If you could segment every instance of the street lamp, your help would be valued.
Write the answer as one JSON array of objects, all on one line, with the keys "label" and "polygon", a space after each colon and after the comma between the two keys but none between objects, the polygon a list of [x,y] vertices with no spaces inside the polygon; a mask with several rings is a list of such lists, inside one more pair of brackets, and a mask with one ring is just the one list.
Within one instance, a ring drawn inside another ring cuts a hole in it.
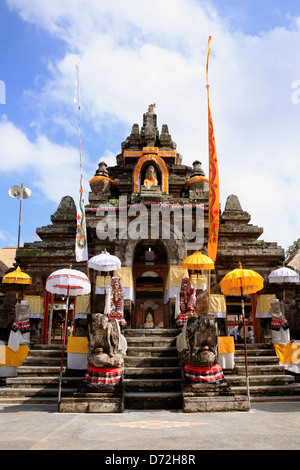
[{"label": "street lamp", "polygon": [[23,199],[28,199],[31,195],[31,191],[29,188],[25,188],[23,184],[23,182],[21,186],[21,187],[16,185],[12,186],[9,190],[8,192],[9,194],[12,198],[16,198],[20,200],[19,222],[18,237],[18,249],[20,245],[21,220],[22,210],[22,203]]}]

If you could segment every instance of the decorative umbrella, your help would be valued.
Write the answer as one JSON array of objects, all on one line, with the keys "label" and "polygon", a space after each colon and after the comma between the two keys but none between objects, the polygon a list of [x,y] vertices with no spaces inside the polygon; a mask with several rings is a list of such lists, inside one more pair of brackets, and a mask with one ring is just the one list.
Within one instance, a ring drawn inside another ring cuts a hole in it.
[{"label": "decorative umbrella", "polygon": [[32,280],[31,276],[30,276],[21,270],[19,266],[15,270],[6,274],[2,279],[2,283],[17,284],[26,285],[30,285],[32,281]]},{"label": "decorative umbrella", "polygon": [[284,266],[282,267],[277,269],[271,272],[268,277],[270,283],[274,283],[283,284],[283,298],[285,302],[285,291],[284,287],[285,283],[298,283],[299,281],[299,276],[295,270],[286,267]]},{"label": "decorative umbrella", "polygon": [[111,255],[104,248],[104,251],[100,254],[93,257],[88,261],[88,265],[89,267],[99,271],[103,271],[105,272],[112,271],[116,269],[120,269],[121,265],[121,262],[117,256]]},{"label": "decorative umbrella", "polygon": [[64,351],[66,339],[68,313],[69,307],[69,296],[85,295],[90,293],[91,287],[90,279],[82,272],[71,268],[69,269],[61,269],[54,272],[47,278],[45,287],[47,291],[53,294],[65,295],[67,297],[66,304],[65,322],[61,362],[59,385],[58,402],[60,402],[61,394],[62,373],[63,367]]},{"label": "decorative umbrella", "polygon": [[27,274],[22,271],[21,270],[19,266],[13,271],[8,273],[4,276],[3,277],[2,282],[5,283],[13,283],[30,285],[32,281],[31,277]]},{"label": "decorative umbrella", "polygon": [[221,289],[224,295],[240,295],[241,297],[242,312],[244,333],[245,361],[247,392],[249,403],[250,401],[249,380],[248,375],[247,352],[246,336],[245,321],[244,298],[244,294],[250,294],[255,293],[262,289],[264,284],[263,277],[254,271],[245,269],[242,269],[241,262],[239,268],[227,273],[220,283]]},{"label": "decorative umbrella", "polygon": [[116,256],[109,254],[105,248],[104,251],[100,254],[93,257],[88,261],[88,264],[89,268],[92,268],[98,271],[102,271],[105,273],[104,278],[104,291],[105,293],[106,284],[105,286],[106,280],[106,272],[113,271],[121,268],[121,263],[120,259]]},{"label": "decorative umbrella", "polygon": [[210,270],[215,268],[213,260],[207,256],[203,254],[202,254],[199,250],[194,253],[193,254],[188,256],[184,259],[182,263],[182,267],[188,269],[197,271],[197,288],[198,286],[198,271],[201,270],[209,270],[208,292],[209,296],[209,309],[210,307]]}]

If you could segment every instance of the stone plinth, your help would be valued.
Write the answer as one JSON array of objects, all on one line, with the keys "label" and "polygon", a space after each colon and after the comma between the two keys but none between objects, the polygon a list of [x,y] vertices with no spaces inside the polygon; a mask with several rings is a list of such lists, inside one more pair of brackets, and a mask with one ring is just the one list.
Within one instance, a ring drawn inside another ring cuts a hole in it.
[{"label": "stone plinth", "polygon": [[123,386],[119,386],[117,387],[98,387],[93,390],[85,391],[79,391],[71,397],[62,399],[59,405],[59,412],[66,413],[120,413],[124,412]]},{"label": "stone plinth", "polygon": [[183,406],[183,412],[187,413],[233,411],[250,411],[250,405],[247,397],[236,395],[227,384],[222,385],[192,384],[182,384]]}]

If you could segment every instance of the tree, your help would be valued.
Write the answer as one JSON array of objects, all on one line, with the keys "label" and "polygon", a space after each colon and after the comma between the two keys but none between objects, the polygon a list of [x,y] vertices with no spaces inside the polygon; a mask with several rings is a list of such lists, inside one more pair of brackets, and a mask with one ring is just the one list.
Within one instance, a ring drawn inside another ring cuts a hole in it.
[{"label": "tree", "polygon": [[295,252],[300,249],[300,238],[298,238],[294,243],[287,248],[286,252],[287,258],[293,254]]}]

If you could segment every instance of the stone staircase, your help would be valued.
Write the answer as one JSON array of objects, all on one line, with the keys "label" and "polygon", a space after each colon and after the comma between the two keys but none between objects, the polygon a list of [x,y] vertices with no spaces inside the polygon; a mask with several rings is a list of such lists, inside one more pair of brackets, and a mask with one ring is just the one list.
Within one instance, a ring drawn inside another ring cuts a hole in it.
[{"label": "stone staircase", "polygon": [[[61,345],[36,345],[30,348],[28,356],[23,362],[23,366],[18,367],[18,377],[1,378],[0,383],[0,403],[21,404],[53,404],[57,403],[58,397],[58,389],[60,370],[62,349]],[[74,377],[64,376],[62,383],[62,396],[72,396],[77,389],[78,380],[82,380],[82,377]],[[66,370],[67,358],[65,353],[64,362],[64,373]]]},{"label": "stone staircase", "polygon": [[[181,371],[177,354],[176,341],[179,330],[150,329],[134,330],[125,330],[128,347],[125,365],[123,385],[124,393],[124,409],[170,409],[183,410]],[[23,366],[18,367],[18,377],[0,378],[0,404],[57,404],[61,354],[61,345],[37,345],[30,349],[28,357],[24,361]],[[283,366],[279,365],[279,361],[271,344],[247,344],[248,360],[248,368],[251,402],[300,400],[300,381],[293,376],[286,373]],[[235,368],[231,370],[223,369],[227,384],[236,395],[247,395],[243,345],[236,345],[235,362]],[[78,388],[82,383],[85,371],[68,371],[66,368],[62,383],[62,398],[71,399],[78,394]],[[67,362],[67,358],[65,353],[65,367]]]},{"label": "stone staircase", "polygon": [[[300,401],[300,383],[296,381],[294,376],[286,373],[284,366],[280,365],[272,344],[266,343],[247,344],[247,356],[250,397],[251,402],[263,402],[295,400]],[[226,369],[223,371],[228,385],[238,394],[242,395],[247,394],[246,380],[245,357],[244,345],[236,345],[235,360],[235,366],[233,370]]]},{"label": "stone staircase", "polygon": [[124,379],[123,383],[124,387],[124,401],[125,409],[182,409],[181,377],[181,373],[176,345],[176,338],[178,334],[178,329],[171,330],[163,329],[139,329],[135,330],[125,330],[128,348],[125,363]]}]

